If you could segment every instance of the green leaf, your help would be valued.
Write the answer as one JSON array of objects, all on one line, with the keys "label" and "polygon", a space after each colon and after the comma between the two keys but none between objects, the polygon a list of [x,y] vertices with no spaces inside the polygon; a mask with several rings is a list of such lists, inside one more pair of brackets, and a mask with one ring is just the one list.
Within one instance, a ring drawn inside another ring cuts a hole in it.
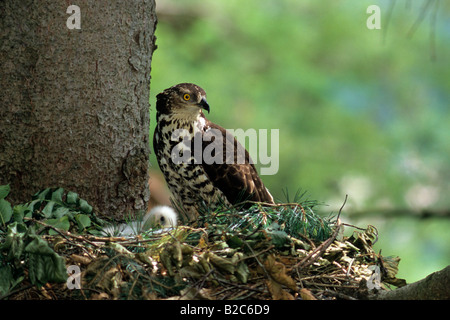
[{"label": "green leaf", "polygon": [[34,200],[27,204],[28,208],[31,211],[29,212],[33,212],[41,206],[42,201],[41,199],[38,199]]},{"label": "green leaf", "polygon": [[86,200],[80,199],[80,207],[81,211],[83,211],[85,213],[91,213],[93,209],[92,206],[89,205]]},{"label": "green leaf", "polygon": [[243,246],[244,243],[245,242],[236,235],[234,235],[227,240],[227,244],[228,244],[230,248],[239,248]]},{"label": "green leaf", "polygon": [[8,222],[10,221],[13,211],[10,203],[7,201],[3,199],[0,199],[0,221],[2,225],[4,225]]},{"label": "green leaf", "polygon": [[0,266],[0,297],[7,294],[10,290],[12,281],[13,281],[13,276],[11,268],[8,264],[4,266]]},{"label": "green leaf", "polygon": [[23,275],[19,275],[16,280],[15,278],[14,280],[13,270],[11,265],[0,266],[0,297],[7,294],[13,289],[21,282],[23,281],[24,277]]},{"label": "green leaf", "polygon": [[[65,230],[63,231],[68,231],[70,227],[70,224],[68,216],[62,216],[62,217],[58,219],[50,219],[46,220],[46,223],[58,229]],[[49,230],[49,234],[51,235],[55,235],[58,233],[57,232],[53,230]]]},{"label": "green leaf", "polygon": [[49,201],[42,211],[42,212],[46,218],[48,218],[52,217],[53,209],[53,208],[56,203],[57,202],[51,201]]},{"label": "green leaf", "polygon": [[82,214],[77,214],[75,217],[76,220],[78,224],[80,230],[83,230],[88,227],[91,226],[91,220],[89,216]]},{"label": "green leaf", "polygon": [[43,190],[36,193],[33,197],[34,198],[42,200],[45,200],[47,195],[51,190],[51,188],[47,188]]},{"label": "green leaf", "polygon": [[51,200],[55,201],[57,203],[62,205],[63,203],[62,197],[64,190],[63,188],[58,188],[52,193]]},{"label": "green leaf", "polygon": [[15,205],[13,209],[13,220],[16,222],[23,222],[23,219],[26,214],[30,211],[29,207],[26,205],[22,205]]},{"label": "green leaf", "polygon": [[285,245],[290,243],[291,242],[286,232],[277,230],[273,230],[275,231],[268,231],[267,233],[271,238],[272,242],[277,248],[281,248]]},{"label": "green leaf", "polygon": [[24,246],[24,237],[27,230],[23,225],[16,222],[8,224],[8,231],[4,241],[0,247],[1,250],[7,252],[7,256],[8,260],[13,261],[20,261],[20,260]]},{"label": "green leaf", "polygon": [[9,184],[7,185],[1,185],[0,188],[0,199],[2,199],[6,198],[6,197],[9,193],[10,192],[10,188]]},{"label": "green leaf", "polygon": [[48,245],[48,243],[37,235],[30,235],[32,241],[26,246],[24,250],[28,257],[29,263],[29,276],[32,283],[36,285],[41,286],[49,282],[63,282],[67,281],[67,273],[64,261],[64,259],[55,253]]},{"label": "green leaf", "polygon": [[76,205],[77,201],[79,198],[77,193],[70,191],[67,194],[66,198],[66,202],[71,205]]},{"label": "green leaf", "polygon": [[59,207],[54,211],[53,212],[53,217],[58,219],[64,216],[69,214],[70,213],[70,209],[66,207]]}]

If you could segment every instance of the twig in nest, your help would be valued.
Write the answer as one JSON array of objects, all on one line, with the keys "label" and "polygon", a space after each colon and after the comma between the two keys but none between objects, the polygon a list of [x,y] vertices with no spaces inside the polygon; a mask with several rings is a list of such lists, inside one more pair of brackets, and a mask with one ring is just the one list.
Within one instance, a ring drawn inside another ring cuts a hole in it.
[{"label": "twig in nest", "polygon": [[260,284],[257,284],[254,288],[250,286],[242,285],[227,281],[223,279],[215,278],[217,280],[221,283],[225,285],[228,285],[229,287],[222,290],[214,294],[212,294],[216,296],[221,294],[226,291],[233,290],[231,289],[235,288],[239,290],[252,291],[260,293],[265,293],[265,291],[257,288],[255,287]]},{"label": "twig in nest", "polygon": [[24,217],[24,220],[26,220],[34,222],[40,224],[45,227],[47,227],[55,231],[65,238],[66,240],[70,241],[68,238],[76,239],[80,241],[83,241],[97,248],[99,247],[97,244],[86,239],[85,237],[81,236],[74,235],[69,232],[64,231],[40,221],[33,218]]},{"label": "twig in nest", "polygon": [[339,218],[342,210],[347,200],[347,195],[344,202],[339,211],[336,222],[336,228],[331,237],[325,241],[315,249],[307,256],[294,266],[293,268],[305,268],[309,266],[317,260],[319,256],[321,256],[327,249],[336,238],[339,233],[341,226],[340,218]]},{"label": "twig in nest", "polygon": [[213,273],[215,269],[213,268],[203,275],[201,279],[200,279],[192,285],[190,289],[185,292],[181,297],[183,297],[187,295],[191,290],[195,288],[197,290],[192,298],[196,299],[195,298],[200,292],[200,290],[204,288],[204,284],[208,279],[209,276]]},{"label": "twig in nest", "polygon": [[0,300],[5,300],[10,296],[12,296],[22,291],[28,290],[34,286],[34,284],[30,284],[22,287],[9,292],[2,296],[0,296]]},{"label": "twig in nest", "polygon": [[[268,278],[270,277],[269,273],[268,273],[263,264],[264,263],[261,263],[257,257],[257,256],[261,254],[262,252],[258,254],[256,254],[248,243],[244,242],[245,244],[251,252],[253,256],[252,256],[256,261],[258,264],[262,269]],[[271,249],[274,247],[272,246],[268,248]]]},{"label": "twig in nest", "polygon": [[261,263],[256,259],[257,257],[265,252],[269,251],[275,248],[274,244],[265,249],[257,253],[254,252],[250,246],[246,243],[247,247],[248,246],[252,253],[252,255],[243,257],[243,258],[237,260],[236,263],[237,264],[247,259],[255,258],[260,265],[261,267]]}]

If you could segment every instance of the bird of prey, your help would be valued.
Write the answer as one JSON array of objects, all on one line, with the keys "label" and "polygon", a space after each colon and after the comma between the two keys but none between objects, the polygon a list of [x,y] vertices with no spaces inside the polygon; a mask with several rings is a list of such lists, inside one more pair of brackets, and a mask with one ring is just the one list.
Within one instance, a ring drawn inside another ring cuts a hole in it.
[{"label": "bird of prey", "polygon": [[200,214],[199,209],[204,206],[214,209],[224,205],[229,206],[244,200],[248,200],[274,204],[273,197],[264,185],[257,172],[247,150],[237,141],[235,137],[220,126],[208,120],[202,110],[211,111],[206,99],[206,92],[200,87],[191,83],[181,83],[165,90],[157,95],[156,109],[157,113],[157,122],[153,139],[153,147],[158,163],[176,203],[181,205],[182,209],[181,215],[186,223],[195,222]]},{"label": "bird of prey", "polygon": [[134,221],[129,222],[117,225],[111,225],[104,227],[102,231],[103,235],[108,236],[121,236],[119,237],[135,236],[143,232],[159,227],[162,228],[152,231],[155,233],[159,233],[164,231],[167,229],[173,228],[177,226],[177,215],[173,208],[166,206],[155,206],[144,216],[139,218]]}]

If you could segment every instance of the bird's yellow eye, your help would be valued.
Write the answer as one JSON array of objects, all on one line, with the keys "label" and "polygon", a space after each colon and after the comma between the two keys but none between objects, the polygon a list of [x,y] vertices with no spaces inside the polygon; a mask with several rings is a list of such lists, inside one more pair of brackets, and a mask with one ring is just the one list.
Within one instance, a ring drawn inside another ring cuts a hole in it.
[{"label": "bird's yellow eye", "polygon": [[190,99],[190,95],[188,94],[184,94],[183,97],[185,101],[189,101]]}]

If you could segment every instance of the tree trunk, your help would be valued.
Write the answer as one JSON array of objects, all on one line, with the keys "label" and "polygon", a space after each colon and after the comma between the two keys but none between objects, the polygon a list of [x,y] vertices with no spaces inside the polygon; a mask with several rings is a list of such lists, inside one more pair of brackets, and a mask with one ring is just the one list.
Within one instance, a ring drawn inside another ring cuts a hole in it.
[{"label": "tree trunk", "polygon": [[[15,203],[29,201],[32,194],[46,187],[60,187],[77,192],[101,213],[116,217],[145,207],[149,199],[148,183],[149,137],[149,98],[151,57],[154,49],[156,20],[154,0],[107,1],[83,0],[75,2],[80,12],[77,20],[76,11],[68,10],[70,3],[62,0],[1,0],[0,5],[0,184],[11,184],[10,200]],[[78,21],[80,29],[74,28]]]},{"label": "tree trunk", "polygon": [[388,300],[450,300],[450,266],[449,266],[439,271],[432,273],[423,279],[403,287],[390,291],[382,291],[377,295],[372,296],[371,299]]}]

